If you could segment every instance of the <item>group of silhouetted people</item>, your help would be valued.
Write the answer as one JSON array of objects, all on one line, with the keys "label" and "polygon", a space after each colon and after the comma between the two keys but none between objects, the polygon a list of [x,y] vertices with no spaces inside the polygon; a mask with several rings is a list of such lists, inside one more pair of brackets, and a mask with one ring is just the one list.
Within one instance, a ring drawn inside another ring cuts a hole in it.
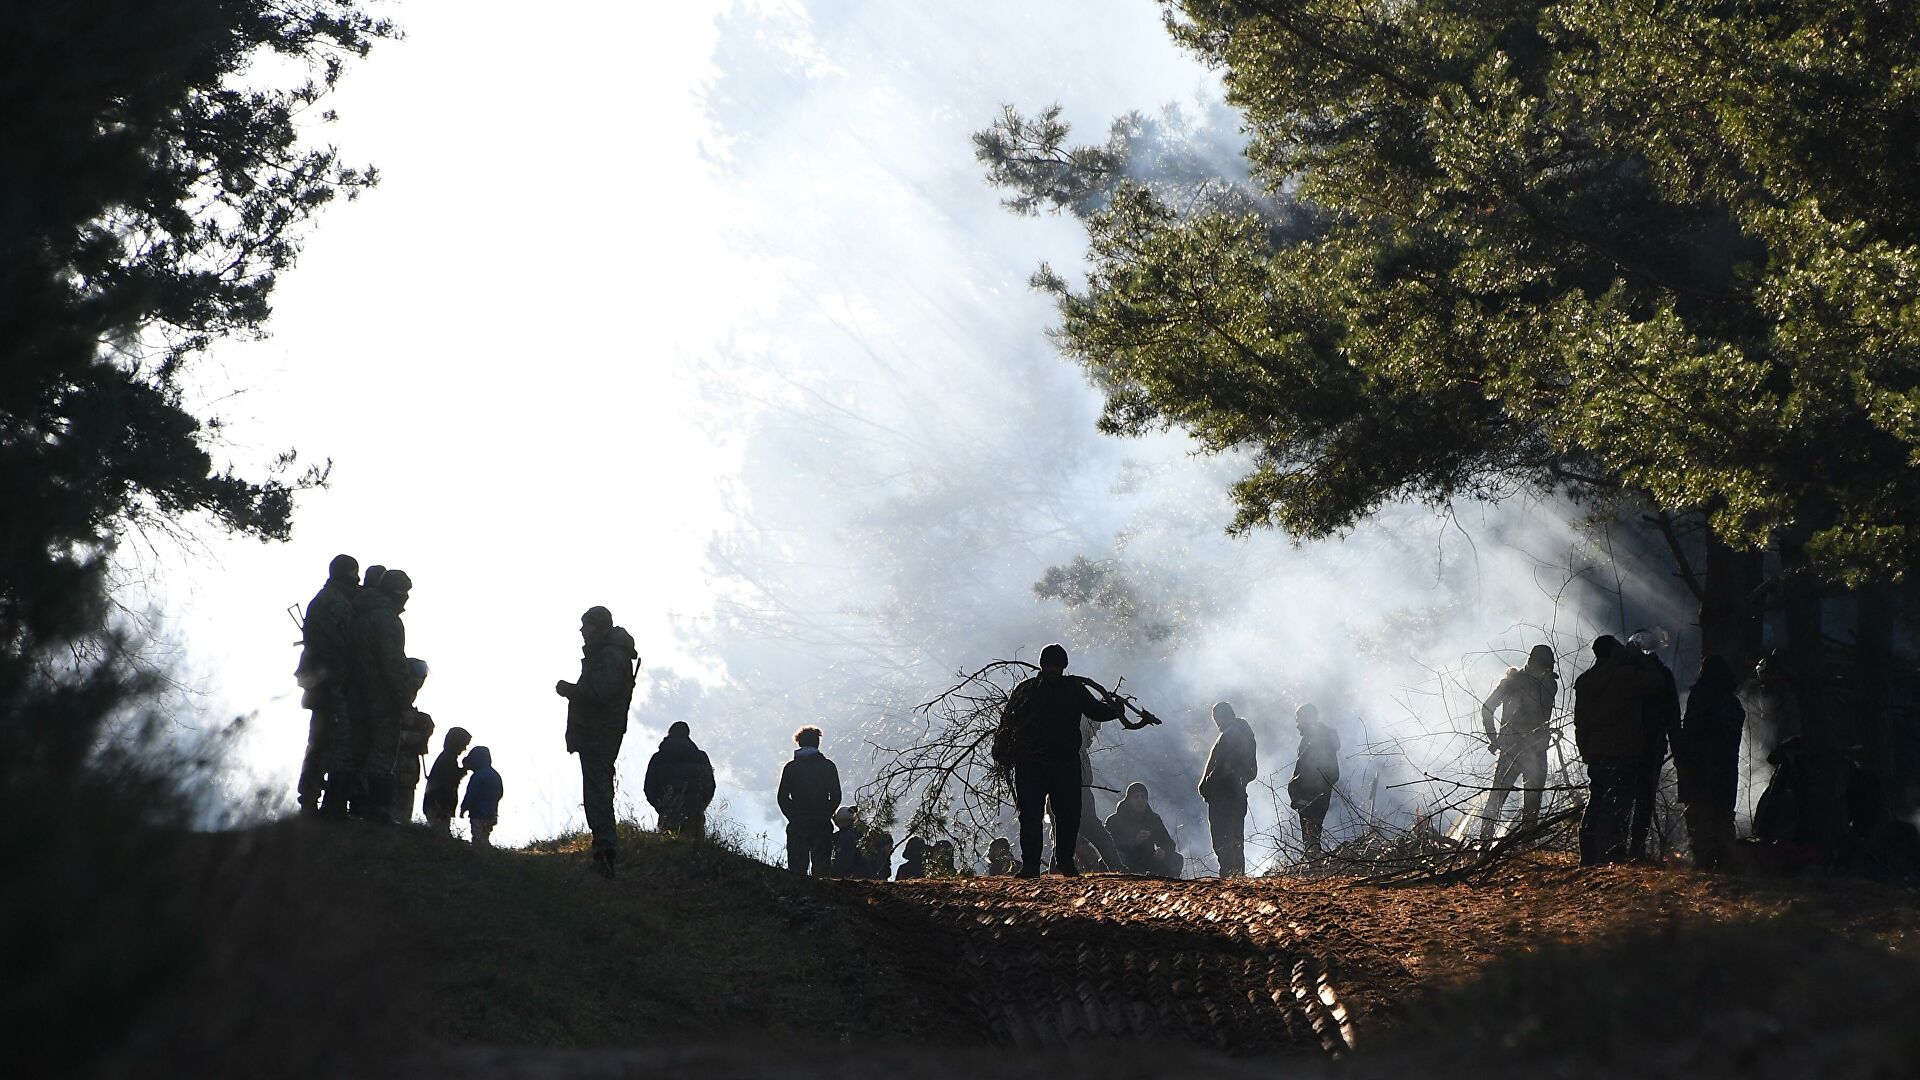
[{"label": "group of silhouetted people", "polygon": [[[1589,779],[1579,845],[1583,864],[1645,859],[1662,768],[1671,749],[1695,859],[1703,868],[1724,864],[1733,848],[1739,750],[1747,713],[1733,668],[1723,657],[1707,656],[1682,712],[1674,676],[1657,655],[1659,641],[1639,634],[1625,642],[1606,635],[1593,642],[1594,664],[1574,681],[1574,739]],[[373,565],[362,578],[353,556],[339,555],[305,613],[297,679],[312,715],[297,791],[302,811],[379,822],[408,821],[435,723],[414,704],[429,670],[407,654],[403,613],[413,586],[407,573]],[[1067,650],[1055,643],[1041,651],[1037,673],[1012,688],[992,743],[993,760],[1012,776],[1019,844],[997,836],[986,850],[986,873],[1036,878],[1045,864],[1067,876],[1087,866],[1168,877],[1182,876],[1186,860],[1143,783],[1132,783],[1104,822],[1094,814],[1090,752],[1098,726],[1115,721],[1136,728],[1159,721],[1136,707],[1140,723],[1127,720],[1129,701],[1067,673]],[[797,731],[775,795],[786,826],[787,866],[800,875],[902,880],[957,872],[953,842],[908,836],[894,865],[894,836],[845,804],[838,767],[821,750],[822,728],[808,724]],[[581,616],[582,656],[579,677],[554,685],[567,704],[565,746],[580,759],[583,804],[596,869],[612,878],[617,848],[613,777],[641,664],[632,636],[600,605]],[[1480,716],[1496,765],[1481,824],[1481,842],[1492,844],[1510,794],[1522,791],[1519,834],[1538,824],[1559,686],[1553,649],[1541,644],[1484,699]],[[1841,832],[1864,830],[1872,778],[1837,752],[1795,733],[1774,749],[1775,776],[1755,816],[1755,837],[1832,845]],[[1198,783],[1221,877],[1243,875],[1248,786],[1259,777],[1255,731],[1229,702],[1211,710],[1217,734]],[[497,820],[504,787],[488,748],[454,726],[426,775],[420,810],[432,829],[448,834],[455,814],[468,817],[474,844],[486,846]],[[714,768],[684,722],[674,722],[647,765],[643,789],[664,833],[702,838],[715,789]],[[1309,861],[1324,855],[1323,828],[1340,775],[1339,732],[1306,703],[1294,715],[1300,740],[1287,793]],[[1776,658],[1757,667],[1754,692],[1791,702],[1791,686]]]},{"label": "group of silhouetted people", "polygon": [[[298,802],[303,812],[380,823],[412,820],[414,798],[435,727],[431,717],[415,705],[429,672],[425,662],[407,655],[403,615],[413,586],[406,572],[374,565],[362,577],[357,559],[344,553],[331,560],[327,581],[306,607],[302,624],[302,652],[295,674],[310,716],[308,739],[297,784]],[[449,832],[462,779],[472,773],[458,812],[470,818],[475,843],[485,845],[496,820],[503,787],[485,746],[470,748],[471,735],[455,726],[445,736],[445,747],[429,772],[421,809],[429,822],[442,832]]]}]

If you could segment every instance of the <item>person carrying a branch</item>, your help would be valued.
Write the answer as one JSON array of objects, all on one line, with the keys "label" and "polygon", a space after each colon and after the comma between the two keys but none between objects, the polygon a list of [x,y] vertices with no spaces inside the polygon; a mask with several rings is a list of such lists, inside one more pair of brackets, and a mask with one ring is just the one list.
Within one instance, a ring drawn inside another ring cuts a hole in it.
[{"label": "person carrying a branch", "polygon": [[[1481,824],[1481,843],[1491,843],[1516,778],[1524,782],[1520,830],[1527,830],[1537,823],[1548,771],[1548,752],[1551,739],[1550,719],[1558,689],[1554,652],[1546,643],[1534,646],[1524,667],[1510,670],[1481,707],[1481,718],[1490,746],[1496,755],[1494,777]],[[1495,726],[1495,712],[1501,712],[1499,728]]]},{"label": "person carrying a branch", "polygon": [[1074,855],[1079,837],[1082,812],[1081,718],[1104,723],[1122,718],[1125,703],[1110,693],[1100,697],[1085,683],[1064,674],[1070,660],[1063,645],[1048,644],[1040,654],[1040,673],[1018,684],[1010,694],[1002,716],[1002,729],[1011,735],[1010,755],[1020,831],[1021,865],[1017,877],[1031,878],[1040,876],[1044,837],[1043,815],[1050,810],[1056,829],[1054,871],[1070,877],[1078,873]]}]

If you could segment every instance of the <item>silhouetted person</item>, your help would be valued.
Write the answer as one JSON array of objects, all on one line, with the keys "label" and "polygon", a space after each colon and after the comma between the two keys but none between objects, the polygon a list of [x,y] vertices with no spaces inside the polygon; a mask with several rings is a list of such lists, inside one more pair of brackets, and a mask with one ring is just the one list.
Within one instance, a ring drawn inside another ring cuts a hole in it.
[{"label": "silhouetted person", "polygon": [[1146,784],[1136,782],[1129,785],[1123,797],[1105,823],[1108,832],[1114,837],[1125,871],[1172,878],[1180,877],[1184,868],[1184,858],[1179,852],[1162,818],[1152,809]]},{"label": "silhouetted person", "polygon": [[1627,648],[1611,636],[1601,636],[1594,643],[1595,664],[1575,680],[1574,724],[1576,745],[1587,768],[1590,792],[1580,831],[1581,862],[1584,866],[1620,861],[1628,857],[1628,831],[1632,802],[1647,751],[1647,729],[1643,716],[1643,703],[1665,685],[1657,672],[1640,665]]},{"label": "silhouetted person", "polygon": [[1006,836],[994,837],[990,843],[987,854],[987,872],[989,876],[1001,876],[1010,875],[1015,872],[1015,863],[1011,843]]},{"label": "silhouetted person", "polygon": [[352,645],[355,594],[358,589],[359,566],[355,557],[341,553],[330,562],[328,579],[306,608],[302,624],[302,650],[295,674],[297,684],[302,688],[302,705],[311,711],[308,738],[297,783],[298,804],[304,813],[319,810],[323,786],[340,738],[345,735],[351,709]]},{"label": "silhouetted person", "polygon": [[832,817],[835,826],[830,864],[832,876],[840,878],[885,880],[891,872],[891,838],[878,830],[869,829],[859,820],[856,806],[841,806]]},{"label": "silhouetted person", "polygon": [[1098,812],[1094,792],[1096,780],[1092,767],[1091,748],[1098,734],[1098,725],[1093,721],[1083,717],[1081,721],[1081,743],[1079,755],[1081,780],[1081,812],[1077,850],[1090,846],[1100,855],[1099,866],[1082,858],[1075,865],[1103,869],[1117,869],[1122,859],[1115,842],[1105,826]]},{"label": "silhouetted person", "polygon": [[715,794],[714,771],[707,754],[696,746],[690,736],[690,727],[684,722],[673,722],[649,762],[644,781],[644,795],[656,811],[660,830],[672,835],[700,838],[705,836],[705,814]]},{"label": "silhouetted person", "polygon": [[929,847],[927,854],[927,872],[929,877],[950,877],[957,876],[959,871],[955,847],[951,839],[942,838],[933,842]]},{"label": "silhouetted person", "polygon": [[1014,733],[1013,767],[1016,802],[1020,824],[1021,877],[1039,877],[1044,838],[1043,817],[1050,810],[1056,830],[1055,870],[1069,876],[1078,873],[1073,855],[1078,844],[1083,806],[1083,761],[1082,718],[1102,722],[1118,719],[1121,713],[1119,704],[1097,698],[1085,684],[1064,675],[1069,662],[1065,647],[1051,643],[1040,652],[1040,674],[1021,682],[1010,694],[1001,722]]},{"label": "silhouetted person", "polygon": [[491,847],[490,836],[498,821],[498,809],[504,790],[502,778],[491,762],[490,749],[484,746],[475,746],[467,753],[464,763],[466,769],[472,773],[461,808],[461,815],[468,817],[474,845],[482,847]]},{"label": "silhouetted person", "polygon": [[1212,706],[1212,719],[1219,733],[1206,761],[1198,791],[1207,804],[1211,839],[1219,866],[1219,874],[1222,878],[1243,876],[1245,871],[1244,844],[1245,821],[1248,809],[1247,786],[1258,777],[1257,742],[1248,720],[1237,716],[1231,703],[1221,701]]},{"label": "silhouetted person", "polygon": [[1646,741],[1640,769],[1636,775],[1629,829],[1629,858],[1637,860],[1649,859],[1648,843],[1661,779],[1671,737],[1678,729],[1681,718],[1676,682],[1671,671],[1656,653],[1667,639],[1663,631],[1635,633],[1628,643],[1627,650],[1637,665],[1660,676],[1662,687],[1642,701],[1642,722]]},{"label": "silhouetted person", "polygon": [[894,874],[894,880],[901,881],[920,879],[927,877],[927,862],[930,846],[923,838],[917,835],[910,835],[902,847],[902,860]]},{"label": "silhouetted person", "polygon": [[1695,865],[1705,870],[1721,866],[1732,852],[1735,837],[1734,818],[1738,786],[1738,757],[1746,719],[1732,667],[1723,656],[1704,657],[1698,679],[1690,690],[1674,753],[1681,802],[1686,805],[1686,818]]},{"label": "silhouetted person", "polygon": [[823,732],[818,726],[807,725],[795,732],[795,755],[783,768],[777,794],[779,808],[787,820],[788,869],[801,875],[826,876],[831,872],[832,818],[839,806],[842,793],[837,766],[819,750]]},{"label": "silhouetted person", "polygon": [[377,584],[360,592],[354,626],[356,706],[346,766],[346,793],[351,814],[371,821],[392,822],[394,801],[394,766],[399,747],[401,722],[412,705],[417,686],[406,653],[405,629],[401,617],[410,596],[411,579],[404,571],[389,568],[377,578]]},{"label": "silhouetted person", "polygon": [[447,835],[459,802],[459,789],[466,770],[459,758],[471,745],[472,737],[466,729],[457,726],[449,729],[444,737],[443,748],[428,773],[422,803],[422,811],[431,829],[442,835]]},{"label": "silhouetted person", "polygon": [[[1537,823],[1548,772],[1548,754],[1551,738],[1551,717],[1558,690],[1554,651],[1547,644],[1534,645],[1524,668],[1510,669],[1481,707],[1481,720],[1496,760],[1492,787],[1481,823],[1481,841],[1490,843],[1517,778],[1524,784],[1520,830],[1529,829]],[[1495,726],[1495,712],[1501,713],[1499,728]]]},{"label": "silhouetted person", "polygon": [[583,641],[581,670],[578,682],[558,681],[555,692],[567,700],[566,746],[569,752],[577,754],[582,773],[583,807],[591,835],[595,869],[603,876],[612,879],[617,855],[617,824],[614,813],[615,766],[627,726],[627,717],[640,663],[632,635],[615,624],[608,608],[596,605],[582,614],[580,632]]},{"label": "silhouetted person", "polygon": [[428,665],[422,660],[409,657],[408,664],[413,674],[415,701],[411,701],[400,724],[399,743],[394,768],[392,817],[397,821],[408,822],[412,819],[414,799],[422,774],[422,759],[430,750],[430,740],[435,728],[431,716],[417,708],[417,695],[429,673]]},{"label": "silhouetted person", "polygon": [[1340,742],[1337,730],[1320,720],[1317,707],[1309,703],[1301,705],[1296,712],[1296,724],[1300,737],[1294,772],[1288,786],[1289,802],[1299,816],[1304,851],[1310,859],[1323,855],[1322,830],[1340,774],[1339,756]]}]

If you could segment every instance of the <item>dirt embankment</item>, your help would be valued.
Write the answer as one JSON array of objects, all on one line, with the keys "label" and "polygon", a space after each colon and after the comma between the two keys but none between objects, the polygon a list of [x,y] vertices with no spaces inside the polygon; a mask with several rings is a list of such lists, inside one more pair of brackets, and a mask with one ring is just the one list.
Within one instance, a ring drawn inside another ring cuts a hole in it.
[{"label": "dirt embankment", "polygon": [[1026,882],[1004,879],[838,886],[871,909],[883,930],[945,959],[946,978],[965,994],[983,1038],[1032,1049],[1123,1039],[1196,1045],[1235,1055],[1332,1051],[1362,1076],[1404,1054],[1435,1069],[1456,1058],[1465,1071],[1544,1067],[1577,1075],[1796,1075],[1795,1068],[1845,1064],[1849,1075],[1902,1075],[1914,1048],[1875,1000],[1920,989],[1920,915],[1913,892],[1854,881],[1754,882],[1673,869],[1629,867],[1582,869],[1563,856],[1520,858],[1478,884],[1376,888],[1334,878],[1239,881],[1166,881],[1105,875]]},{"label": "dirt embankment", "polygon": [[1100,874],[1070,880],[956,879],[903,883],[803,880],[716,847],[632,834],[617,882],[595,877],[579,842],[485,852],[417,830],[292,821],[254,832],[206,837],[186,845],[169,896],[194,918],[132,1039],[104,1049],[107,1075],[138,1075],[143,1061],[200,1061],[212,1075],[261,1058],[260,1043],[296,1051],[280,1075],[406,1075],[417,1080],[650,1075],[867,1077],[1252,1075],[1279,1065],[1286,1076],[1512,1075],[1697,1077],[1920,1074],[1920,1053],[1903,1007],[1920,994],[1920,915],[1913,892],[1854,882],[1757,882],[1646,868],[1581,869],[1556,856],[1517,859],[1474,885],[1373,888],[1334,878],[1180,882]]}]

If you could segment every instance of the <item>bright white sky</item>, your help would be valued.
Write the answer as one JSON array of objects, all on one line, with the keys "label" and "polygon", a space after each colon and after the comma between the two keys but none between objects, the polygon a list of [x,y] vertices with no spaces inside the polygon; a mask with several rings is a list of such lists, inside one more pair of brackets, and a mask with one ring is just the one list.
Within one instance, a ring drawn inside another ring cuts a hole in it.
[{"label": "bright white sky", "polygon": [[[1149,0],[918,5],[565,2],[541,6],[416,0],[392,8],[408,36],[353,66],[330,104],[342,117],[319,136],[380,169],[383,183],[362,200],[329,208],[277,293],[271,340],[221,345],[201,370],[235,458],[246,469],[285,446],[335,462],[331,489],[301,499],[292,543],[264,545],[215,537],[187,557],[130,544],[126,560],[155,579],[186,650],[183,672],[212,717],[255,714],[243,755],[255,778],[289,794],[306,729],[291,682],[296,633],[283,610],[312,596],[336,551],[409,571],[416,584],[407,617],[410,651],[433,666],[420,707],[491,745],[508,789],[498,839],[517,843],[579,821],[577,772],[560,745],[563,705],[550,686],[578,669],[577,615],[600,602],[634,633],[648,664],[712,672],[712,658],[675,655],[674,620],[706,611],[715,582],[703,546],[730,521],[721,495],[738,464],[740,416],[717,412],[697,385],[725,352],[782,335],[767,313],[796,290],[858,322],[868,301],[836,282],[792,281],[778,237],[860,217],[876,162],[894,191],[946,191],[997,232],[1026,238],[999,257],[1000,280],[953,283],[970,290],[1016,287],[1042,256],[1071,258],[1078,235],[1067,222],[1017,222],[998,212],[965,139],[1007,101],[1034,108],[1061,99],[1096,133],[1117,112],[1195,96],[1213,79],[1168,42]],[[895,258],[914,238],[834,227],[845,262]],[[1047,306],[1013,288],[1013,334],[1039,341]],[[637,731],[621,760],[629,791],[654,740]],[[756,69],[757,50],[797,57],[802,76]],[[971,72],[960,80],[914,58],[932,54]],[[739,69],[715,66],[725,22]],[[723,122],[754,129],[752,145],[738,148]],[[1061,385],[1079,385],[1063,361]]]}]

